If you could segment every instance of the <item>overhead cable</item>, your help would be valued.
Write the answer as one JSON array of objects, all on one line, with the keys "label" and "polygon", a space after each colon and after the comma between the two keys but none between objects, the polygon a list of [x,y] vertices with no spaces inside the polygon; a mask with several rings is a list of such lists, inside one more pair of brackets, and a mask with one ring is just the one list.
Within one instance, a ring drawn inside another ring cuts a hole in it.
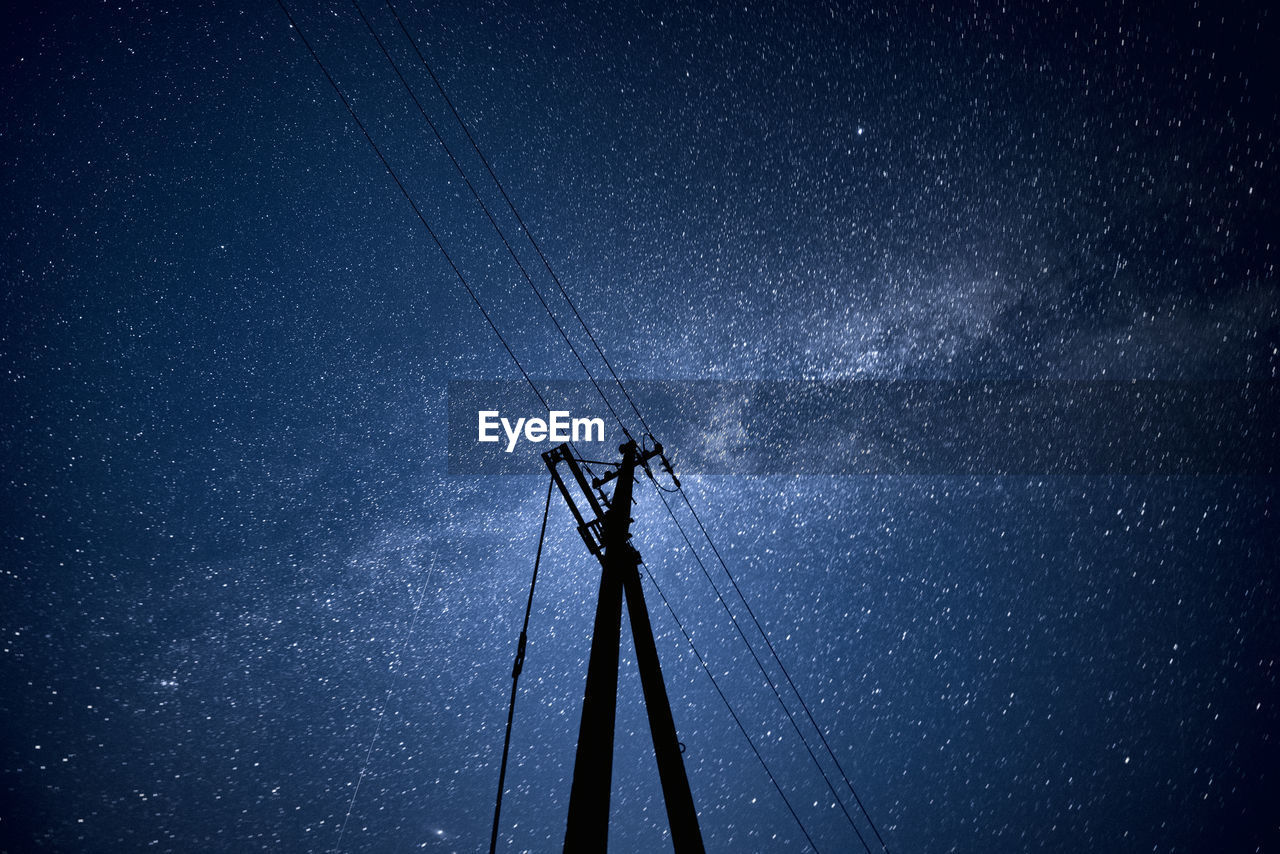
[{"label": "overhead cable", "polygon": [[[882,849],[888,854],[889,850],[878,829],[839,761],[795,683],[769,638],[767,633],[754,613],[736,580],[690,501],[683,487],[678,487],[680,494],[716,558],[738,595],[753,622],[763,638],[774,660],[782,671],[789,685],[799,701],[810,723],[817,732],[822,743],[879,842]],[[667,503],[664,497],[663,504]]]},{"label": "overhead cable", "polygon": [[504,791],[519,679],[523,669],[527,647],[528,629],[545,537],[554,480],[549,478],[544,511],[524,617],[511,674],[512,684],[494,813],[489,852],[495,854],[500,824],[500,814]]},{"label": "overhead cable", "polygon": [[575,316],[646,432],[653,434],[631,395],[627,390],[551,264],[481,148],[433,69],[401,18],[391,0],[385,0],[386,4],[429,75],[494,182],[525,235]]},{"label": "overhead cable", "polygon": [[599,395],[628,439],[632,438],[617,412],[547,303],[496,220],[422,104],[413,88],[401,71],[399,65],[391,55],[357,0],[352,0],[353,5],[385,58],[391,66],[399,80],[476,202],[485,214],[491,226],[499,238],[563,340],[567,345]]},{"label": "overhead cable", "polygon": [[801,730],[792,713],[784,701],[779,690],[734,616],[707,570],[703,561],[690,541],[685,531],[662,492],[655,490],[704,576],[711,585],[717,599],[728,616],[732,625],[743,642],[803,745],[807,753],[867,854],[870,854],[870,849],[852,817]]},{"label": "overhead cable", "polygon": [[359,117],[345,94],[336,82],[311,44],[297,24],[284,0],[276,0],[288,19],[291,26],[316,63],[388,173],[412,208],[416,216],[428,233],[457,278],[473,301],[533,392],[549,412],[550,406],[498,328],[462,272],[450,256],[437,234],[428,222],[410,193]]},{"label": "overhead cable", "polygon": [[716,691],[725,705],[735,723],[746,739],[748,744],[809,844],[816,852],[820,851],[803,822],[798,815],[739,717],[712,673],[706,661],[695,645],[691,636],[682,623],[647,565],[641,560],[641,564],[663,603],[672,617]]}]

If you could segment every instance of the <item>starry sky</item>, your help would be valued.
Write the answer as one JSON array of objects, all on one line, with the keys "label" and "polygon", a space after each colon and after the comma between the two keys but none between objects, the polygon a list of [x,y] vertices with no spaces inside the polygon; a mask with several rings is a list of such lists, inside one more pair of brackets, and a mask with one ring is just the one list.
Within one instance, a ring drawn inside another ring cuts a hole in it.
[{"label": "starry sky", "polygon": [[[54,3],[9,13],[0,60],[0,455],[0,748],[0,851],[482,851],[488,842],[510,679],[545,494],[546,476],[451,474],[447,451],[449,382],[521,377],[276,3]],[[404,2],[401,15],[624,381],[1166,381],[1274,386],[1280,358],[1274,219],[1277,178],[1276,12],[1251,3],[850,5],[809,3],[429,4]],[[684,487],[891,851],[1263,851],[1278,838],[1276,479],[1268,464],[1241,474],[882,473],[686,474]],[[801,820],[792,818],[650,582],[645,589],[708,851],[804,851],[863,851],[854,827],[881,850],[844,788],[847,822],[654,491],[638,484],[634,541]],[[295,1],[290,11],[535,381],[581,381],[584,375],[350,4]],[[562,843],[598,574],[560,501],[553,500],[515,721],[499,851],[550,851]],[[629,634],[624,631],[610,842],[614,852],[670,850]],[[386,5],[362,0],[362,8],[505,231],[520,232]],[[736,618],[754,631],[704,540],[691,539]],[[559,296],[549,304],[596,372],[599,362]],[[668,411],[653,426],[686,437],[703,429]],[[555,293],[527,243],[515,242],[539,287]]]}]

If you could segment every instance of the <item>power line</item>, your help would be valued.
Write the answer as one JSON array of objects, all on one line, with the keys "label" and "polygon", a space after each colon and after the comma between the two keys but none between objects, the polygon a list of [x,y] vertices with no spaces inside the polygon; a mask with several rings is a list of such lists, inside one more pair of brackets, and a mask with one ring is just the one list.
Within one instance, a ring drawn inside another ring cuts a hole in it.
[{"label": "power line", "polygon": [[283,0],[276,0],[292,27],[318,66],[374,152],[405,198],[462,285],[516,366],[523,378],[544,408],[550,413],[551,407],[508,343],[460,269],[451,257],[440,239],[423,214],[397,173],[376,143],[346,96],[338,85],[297,23]]},{"label": "power line", "polygon": [[628,439],[632,438],[617,412],[547,303],[494,217],[417,96],[413,88],[401,71],[399,65],[391,55],[357,0],[352,0],[353,5],[376,43],[452,164],[475,200],[485,214],[489,222],[564,341]]},{"label": "power line", "polygon": [[564,286],[502,183],[439,79],[401,18],[391,0],[385,0],[386,4],[427,72],[495,184],[526,237],[590,340],[646,432],[652,437],[652,432],[632,397],[621,380]]},{"label": "power line", "polygon": [[818,853],[819,849],[801,820],[737,714],[712,673],[707,663],[699,651],[662,590],[656,579],[644,561],[640,561],[640,565],[644,567],[646,575],[653,584],[660,598],[688,643],[695,656],[741,732],[776,790],[811,847]]},{"label": "power line", "polygon": [[276,0],[288,19],[291,26],[316,63],[373,150],[405,198],[462,285],[520,372],[523,378],[546,409],[550,412],[550,406],[496,325],[467,280],[448,252],[398,175],[374,140],[349,101],[328,70],[319,56],[294,19],[284,0]]},{"label": "power line", "polygon": [[661,491],[655,490],[698,565],[703,575],[711,585],[716,597],[742,640],[781,707],[812,761],[867,854],[870,854],[870,848],[809,744],[790,710],[787,706],[773,680],[767,671],[711,577],[702,559],[690,541],[684,529]]},{"label": "power line", "polygon": [[[765,642],[774,660],[782,671],[789,685],[799,701],[810,723],[817,732],[821,741],[879,842],[881,847],[887,854],[889,850],[874,822],[815,719],[809,707],[782,661],[763,627],[752,610],[746,598],[688,497],[683,487],[677,487],[680,494],[706,540]],[[667,503],[664,496],[663,503]]]},{"label": "power line", "polygon": [[544,511],[534,565],[523,622],[517,645],[517,651],[512,670],[512,685],[494,814],[489,852],[495,854],[500,822],[500,814],[503,797],[519,679],[524,665],[527,643],[527,631],[532,611],[533,601],[546,532],[552,490],[555,479],[549,479]]}]

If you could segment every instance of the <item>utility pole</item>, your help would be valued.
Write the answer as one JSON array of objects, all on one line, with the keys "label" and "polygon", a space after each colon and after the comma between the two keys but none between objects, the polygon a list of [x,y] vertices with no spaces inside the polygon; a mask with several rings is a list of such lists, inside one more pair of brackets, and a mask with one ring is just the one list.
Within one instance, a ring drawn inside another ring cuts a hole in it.
[{"label": "utility pole", "polygon": [[[639,576],[640,555],[630,543],[632,493],[637,464],[648,469],[648,460],[663,453],[660,445],[642,452],[633,440],[619,447],[622,458],[615,471],[589,484],[566,444],[544,453],[543,458],[577,522],[579,533],[602,568],[564,845],[564,854],[602,854],[607,851],[622,609],[625,594],[643,692],[675,854],[701,854],[705,852],[659,661]],[[594,518],[586,520],[556,468],[561,461],[567,464]],[[611,500],[606,498],[600,487],[613,478],[617,481]]]}]

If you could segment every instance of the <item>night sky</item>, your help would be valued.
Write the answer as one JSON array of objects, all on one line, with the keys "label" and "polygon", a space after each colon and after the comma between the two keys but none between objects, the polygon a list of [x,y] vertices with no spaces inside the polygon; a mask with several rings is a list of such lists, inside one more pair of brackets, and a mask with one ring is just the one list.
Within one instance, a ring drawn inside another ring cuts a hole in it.
[{"label": "night sky", "polygon": [[[521,376],[276,4],[124,3],[10,9],[0,54],[0,455],[0,851],[487,851],[514,653],[537,542],[547,477],[449,473],[448,383]],[[1276,282],[1277,14],[1259,4],[941,4],[904,8],[816,4],[425,4],[396,6],[623,380],[1141,380],[1274,384],[1280,366],[1280,296]],[[688,494],[891,851],[1272,851],[1280,838],[1280,626],[1274,469],[1240,475],[876,474],[683,475]],[[351,6],[294,0],[289,8],[529,373],[539,382],[585,377]],[[599,570],[554,496],[515,721],[499,851],[553,851],[562,843]],[[661,503],[638,482],[634,541],[821,852],[863,850]],[[808,844],[648,579],[644,584],[708,851],[805,851]],[[610,850],[671,850],[628,631],[624,630]],[[360,3],[592,369],[608,377],[384,3]],[[691,538],[735,616],[764,648],[705,541]],[[667,410],[650,420],[656,437],[714,432]],[[872,851],[881,849],[838,776],[832,776]]]}]

